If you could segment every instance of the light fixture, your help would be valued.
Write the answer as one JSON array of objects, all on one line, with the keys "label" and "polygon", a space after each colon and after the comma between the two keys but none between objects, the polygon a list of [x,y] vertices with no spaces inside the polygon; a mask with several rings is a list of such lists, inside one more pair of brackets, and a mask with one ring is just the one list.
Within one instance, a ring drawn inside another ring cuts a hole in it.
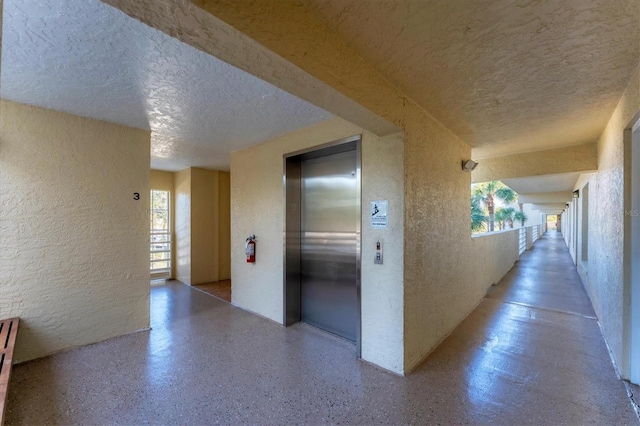
[{"label": "light fixture", "polygon": [[466,161],[463,161],[462,164],[462,170],[465,171],[471,172],[472,171],[477,167],[478,163],[470,159]]},{"label": "light fixture", "polygon": [[576,199],[574,198],[579,198],[579,190],[577,190],[573,192],[573,198]]}]

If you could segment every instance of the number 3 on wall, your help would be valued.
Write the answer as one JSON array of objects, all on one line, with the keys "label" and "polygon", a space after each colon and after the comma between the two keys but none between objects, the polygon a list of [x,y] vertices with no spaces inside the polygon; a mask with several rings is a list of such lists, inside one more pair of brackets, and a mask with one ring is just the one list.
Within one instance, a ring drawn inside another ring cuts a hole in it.
[{"label": "number 3 on wall", "polygon": [[133,199],[135,200],[139,200],[140,198],[140,194],[136,192],[134,193],[133,194]]}]

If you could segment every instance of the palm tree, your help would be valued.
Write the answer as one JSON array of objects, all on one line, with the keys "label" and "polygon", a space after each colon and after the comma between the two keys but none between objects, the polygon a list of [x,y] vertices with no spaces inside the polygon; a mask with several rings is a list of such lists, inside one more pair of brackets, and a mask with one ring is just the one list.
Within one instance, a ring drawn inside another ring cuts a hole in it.
[{"label": "palm tree", "polygon": [[494,221],[497,226],[497,230],[501,230],[504,229],[504,223],[506,219],[506,217],[502,208],[497,208],[495,211],[494,217]]},{"label": "palm tree", "polygon": [[[510,228],[513,228],[513,224],[516,212],[514,208],[510,207],[502,208],[502,212],[505,219],[508,223]],[[503,229],[505,228],[503,225]]]},{"label": "palm tree", "polygon": [[487,208],[489,217],[489,232],[494,231],[495,211],[495,198],[499,199],[506,203],[509,203],[515,201],[517,197],[517,193],[501,182],[497,181],[492,181],[490,182],[482,183],[475,186],[473,192],[474,196],[478,197],[481,203]]},{"label": "palm tree", "polygon": [[524,227],[525,221],[529,219],[523,211],[523,203],[519,202],[518,201],[519,211],[516,215],[515,219],[520,221],[521,222],[521,226]]},{"label": "palm tree", "polygon": [[527,215],[522,211],[515,212],[514,219],[519,221],[521,222],[521,226],[524,226],[525,223],[528,219]]},{"label": "palm tree", "polygon": [[481,202],[480,198],[472,194],[471,199],[471,228],[472,232],[481,232],[486,230],[486,223],[487,219],[482,208],[480,204]]}]

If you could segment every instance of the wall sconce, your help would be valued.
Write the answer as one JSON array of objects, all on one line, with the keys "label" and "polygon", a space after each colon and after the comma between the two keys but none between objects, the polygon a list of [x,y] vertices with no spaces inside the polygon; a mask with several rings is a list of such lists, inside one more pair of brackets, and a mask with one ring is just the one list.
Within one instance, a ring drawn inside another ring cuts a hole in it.
[{"label": "wall sconce", "polygon": [[575,199],[579,198],[579,190],[577,190],[573,192],[573,198]]},{"label": "wall sconce", "polygon": [[470,172],[474,170],[477,167],[478,163],[470,159],[466,161],[462,161],[462,170],[465,171]]}]

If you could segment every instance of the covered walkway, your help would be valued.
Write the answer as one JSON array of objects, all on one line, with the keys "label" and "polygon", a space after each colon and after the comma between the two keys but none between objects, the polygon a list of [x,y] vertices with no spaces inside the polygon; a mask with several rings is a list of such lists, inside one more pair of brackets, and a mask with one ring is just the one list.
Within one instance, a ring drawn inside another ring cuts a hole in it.
[{"label": "covered walkway", "polygon": [[238,309],[214,297],[174,281],[152,289],[152,331],[128,335],[15,366],[6,424],[227,424],[250,423],[267,424],[318,423],[401,424],[459,423],[486,424],[634,424],[638,422],[623,383],[617,379],[593,312],[560,234],[548,231],[460,325],[417,370],[404,379],[355,359],[353,344],[302,324],[287,328]]}]

